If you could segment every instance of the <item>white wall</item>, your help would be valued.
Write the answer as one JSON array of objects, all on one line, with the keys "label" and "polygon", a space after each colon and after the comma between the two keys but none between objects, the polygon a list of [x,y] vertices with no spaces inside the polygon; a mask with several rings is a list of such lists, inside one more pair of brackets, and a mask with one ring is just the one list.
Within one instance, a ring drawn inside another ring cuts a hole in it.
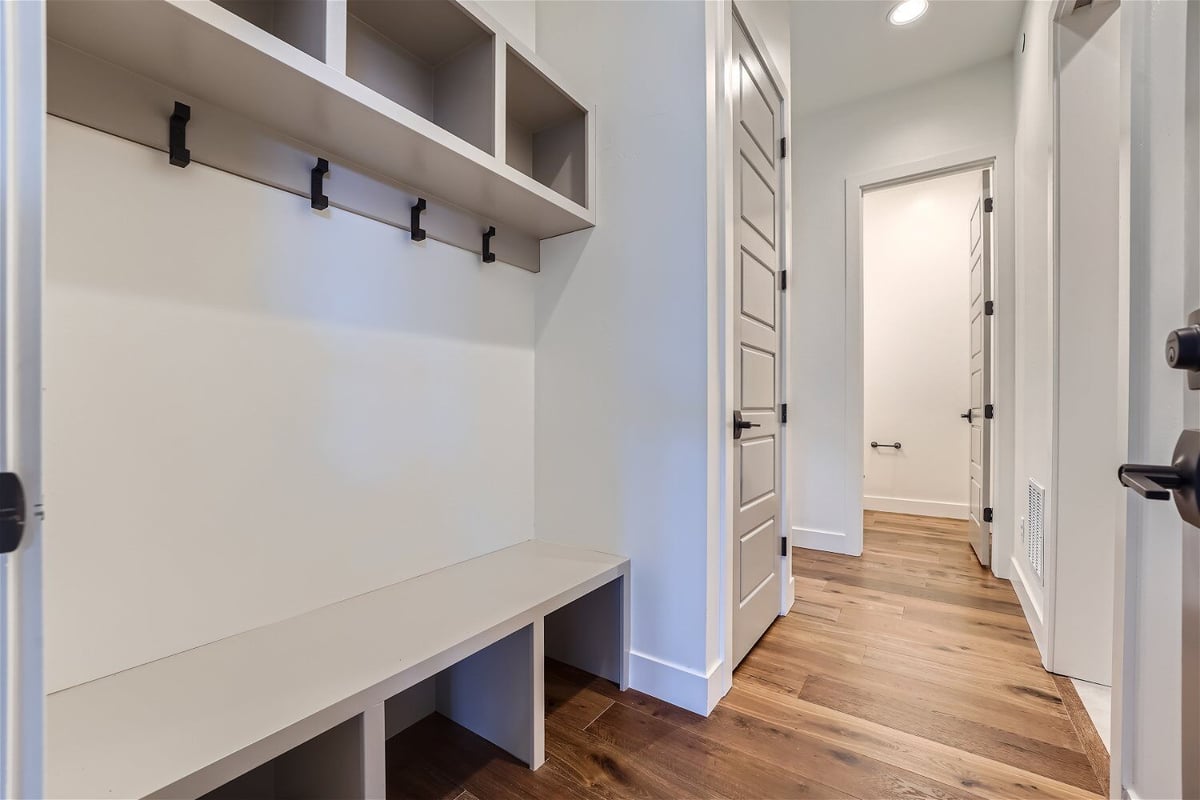
[{"label": "white wall", "polygon": [[1042,579],[1036,576],[1023,544],[1021,521],[1026,515],[1027,482],[1032,479],[1047,489],[1046,525],[1053,521],[1056,498],[1051,494],[1053,420],[1051,358],[1053,343],[1051,308],[1054,301],[1050,233],[1051,205],[1050,171],[1053,136],[1052,126],[1050,2],[1028,2],[1020,29],[1024,37],[1024,51],[1019,46],[1014,56],[1015,115],[1016,125],[1014,152],[1016,183],[1015,270],[1017,333],[1014,481],[1017,522],[1014,531],[1012,578],[1043,655],[1046,651],[1046,601]]},{"label": "white wall", "polygon": [[[978,202],[982,174],[973,171],[866,193],[863,203],[864,437],[863,507],[870,509],[966,519],[969,500],[968,481],[970,426],[959,415],[970,406],[970,333],[969,316],[970,218]],[[903,443],[902,450],[869,447],[871,441]]]},{"label": "white wall", "polygon": [[533,50],[536,46],[536,32],[537,0],[476,0],[480,7],[489,14],[523,44]]},{"label": "white wall", "polygon": [[1057,25],[1059,77],[1058,102],[1058,273],[1056,315],[1057,343],[1057,464],[1054,477],[1056,544],[1047,565],[1053,565],[1051,668],[1054,672],[1106,685],[1111,683],[1113,614],[1114,560],[1117,515],[1123,489],[1113,476],[1116,465],[1121,462],[1117,442],[1107,432],[1118,429],[1118,305],[1120,5],[1101,2],[1076,11]]},{"label": "white wall", "polygon": [[46,684],[50,692],[531,538],[533,531],[534,287],[539,277],[432,241],[414,245],[403,231],[336,210],[314,213],[305,199],[194,164],[183,170],[169,166],[163,153],[53,118],[49,119],[47,273],[45,314]]},{"label": "white wall", "polygon": [[[851,518],[845,501],[851,468],[846,445],[850,421],[847,381],[845,182],[849,177],[998,143],[996,234],[996,341],[1011,341],[1013,318],[1003,310],[1011,308],[1012,288],[1006,277],[1011,269],[1011,198],[1006,205],[1003,194],[1011,182],[1012,60],[1000,59],[947,77],[793,120],[794,278],[788,293],[792,307],[793,328],[789,398],[794,405],[790,486],[794,544],[846,551],[847,534],[861,533],[861,518]],[[998,573],[1007,562],[1013,521],[1004,517],[1011,491],[1011,465],[1000,463],[997,468],[997,517],[993,531],[1004,549],[996,560]],[[1012,407],[1011,387],[1001,381],[994,399],[1000,411]],[[999,451],[1011,446],[1011,431],[997,419]],[[793,75],[793,92],[800,93],[811,76]],[[995,365],[999,377],[1011,366],[1001,358]]]},{"label": "white wall", "polygon": [[715,551],[709,516],[709,438],[708,297],[706,274],[706,91],[705,8],[701,2],[599,2],[541,3],[538,9],[538,53],[597,104],[597,228],[542,242],[542,273],[537,280],[536,473],[538,538],[627,554],[632,559],[632,685],[702,713],[711,707],[710,679],[720,662]]}]

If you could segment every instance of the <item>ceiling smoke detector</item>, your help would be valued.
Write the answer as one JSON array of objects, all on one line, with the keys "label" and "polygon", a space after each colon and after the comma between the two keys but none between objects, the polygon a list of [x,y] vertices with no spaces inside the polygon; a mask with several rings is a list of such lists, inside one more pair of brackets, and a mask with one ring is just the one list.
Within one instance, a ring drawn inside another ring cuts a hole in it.
[{"label": "ceiling smoke detector", "polygon": [[887,19],[892,25],[903,26],[911,23],[922,17],[928,9],[929,5],[928,0],[904,0],[892,8],[888,14]]}]

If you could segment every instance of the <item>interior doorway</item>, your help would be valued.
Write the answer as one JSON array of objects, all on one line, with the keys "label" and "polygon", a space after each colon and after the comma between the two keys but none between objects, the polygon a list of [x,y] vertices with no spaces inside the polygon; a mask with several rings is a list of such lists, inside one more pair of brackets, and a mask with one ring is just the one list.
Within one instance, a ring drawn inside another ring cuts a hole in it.
[{"label": "interior doorway", "polygon": [[982,565],[990,561],[990,461],[989,454],[990,386],[989,309],[991,252],[990,169],[978,167],[888,185],[864,191],[862,206],[863,328],[863,509],[961,521],[964,547],[970,541]]}]

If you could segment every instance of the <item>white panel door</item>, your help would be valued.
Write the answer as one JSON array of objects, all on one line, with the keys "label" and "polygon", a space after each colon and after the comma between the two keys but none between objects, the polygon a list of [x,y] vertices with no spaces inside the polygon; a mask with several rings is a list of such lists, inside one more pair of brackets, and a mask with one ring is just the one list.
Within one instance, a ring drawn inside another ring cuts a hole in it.
[{"label": "white panel door", "polygon": [[990,170],[981,172],[979,196],[971,213],[970,221],[969,286],[970,352],[969,368],[970,408],[965,415],[971,427],[969,459],[969,505],[968,520],[969,540],[981,565],[989,566],[991,545],[990,524],[984,511],[990,507],[990,422],[988,412],[990,408],[990,357],[991,321],[986,312],[986,303],[990,299],[991,273],[991,231],[989,206],[990,200]]},{"label": "white panel door", "polygon": [[[16,543],[14,518],[25,517],[24,534],[17,548],[0,556],[0,718],[0,795],[7,798],[42,797],[43,773],[42,587],[40,514],[41,506],[41,283],[42,277],[45,96],[45,8],[41,2],[0,3],[0,294],[0,466],[2,493],[0,500],[0,538],[6,551]],[[23,499],[10,490],[18,480],[25,486]]]},{"label": "white panel door", "polygon": [[[1200,321],[1187,316],[1200,305],[1200,123],[1200,5],[1169,0],[1151,0],[1120,4],[1122,48],[1121,215],[1118,255],[1122,279],[1117,333],[1125,346],[1120,399],[1127,410],[1127,425],[1117,432],[1118,454],[1128,461],[1153,467],[1125,475],[1124,511],[1117,519],[1112,739],[1112,797],[1200,798],[1200,529],[1180,519],[1195,497],[1192,470],[1165,481],[1182,431],[1200,429],[1200,392],[1188,389],[1188,373],[1171,370],[1164,359],[1173,349],[1165,345],[1170,332]],[[1180,507],[1170,500],[1178,483],[1185,484]]]},{"label": "white panel door", "polygon": [[781,537],[780,473],[781,433],[778,404],[780,377],[780,271],[778,223],[780,203],[779,122],[782,99],[739,22],[734,25],[734,174],[735,254],[734,297],[735,319],[734,392],[734,536],[733,575],[734,597],[733,630],[734,663],[739,663],[779,614]]}]

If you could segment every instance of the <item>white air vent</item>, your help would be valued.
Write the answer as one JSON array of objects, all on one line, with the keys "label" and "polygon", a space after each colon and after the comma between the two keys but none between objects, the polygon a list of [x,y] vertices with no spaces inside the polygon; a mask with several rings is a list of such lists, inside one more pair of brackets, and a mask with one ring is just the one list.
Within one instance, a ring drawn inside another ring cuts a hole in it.
[{"label": "white air vent", "polygon": [[1045,489],[1031,478],[1028,483],[1028,506],[1026,519],[1025,542],[1028,561],[1040,583],[1043,578],[1044,548],[1044,533]]}]

